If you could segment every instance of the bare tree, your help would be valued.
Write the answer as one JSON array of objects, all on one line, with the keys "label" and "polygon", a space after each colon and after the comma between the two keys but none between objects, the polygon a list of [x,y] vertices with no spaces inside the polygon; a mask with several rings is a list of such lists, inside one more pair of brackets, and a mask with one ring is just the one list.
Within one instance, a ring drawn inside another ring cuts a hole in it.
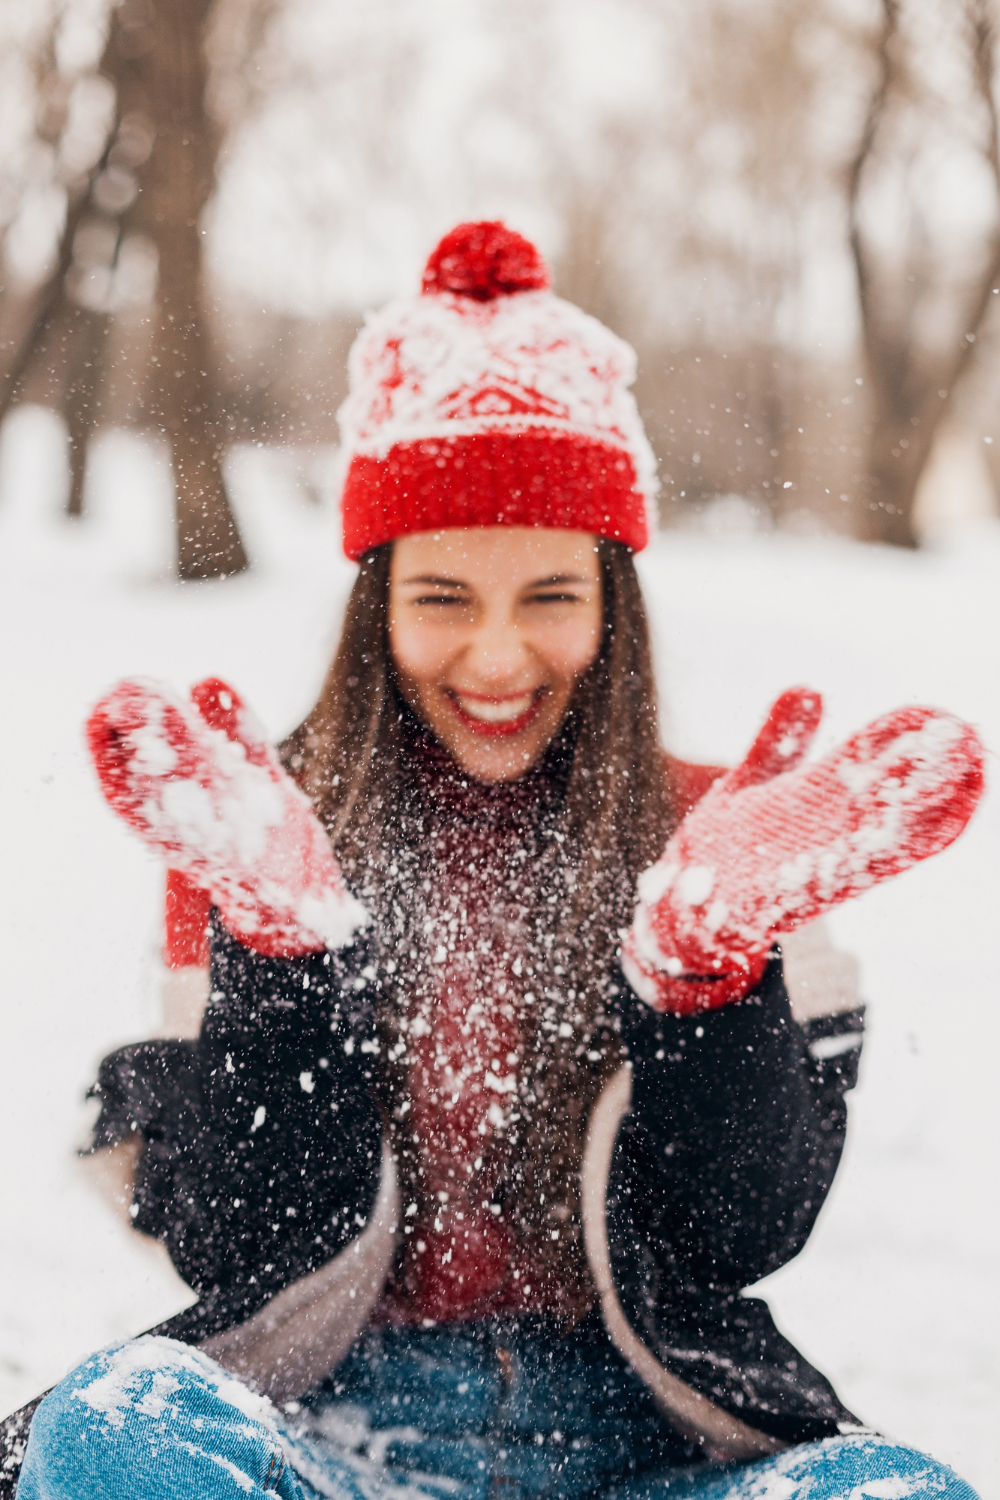
[{"label": "bare tree", "polygon": [[[902,0],[881,0],[881,23],[873,43],[877,77],[848,176],[851,246],[855,263],[871,408],[867,532],[873,539],[914,547],[913,508],[917,486],[940,423],[969,364],[1000,272],[1000,149],[995,95],[996,23],[989,0],[963,0],[952,12],[969,88],[967,99],[942,99],[934,88],[934,64],[918,54],[931,48],[931,38],[916,36]],[[955,133],[990,179],[985,197],[994,199],[989,224],[964,237],[953,219],[943,248],[921,180],[927,134],[934,131]],[[894,190],[904,210],[895,235],[876,224],[878,195],[891,196]]]},{"label": "bare tree", "polygon": [[152,424],[169,439],[175,483],[178,574],[186,579],[227,576],[246,568],[247,559],[224,484],[221,465],[225,436],[203,303],[201,215],[213,188],[218,139],[206,106],[207,67],[204,44],[212,0],[123,0],[113,9],[100,73],[114,88],[114,108],[104,147],[89,169],[68,182],[65,222],[51,271],[30,297],[20,294],[20,319],[7,343],[0,416],[19,389],[37,392],[65,412],[69,433],[71,469],[70,511],[79,513],[82,503],[86,443],[99,417],[103,351],[114,306],[113,286],[130,253],[145,246],[157,265],[151,339],[143,369],[133,372],[143,391],[139,402]]}]

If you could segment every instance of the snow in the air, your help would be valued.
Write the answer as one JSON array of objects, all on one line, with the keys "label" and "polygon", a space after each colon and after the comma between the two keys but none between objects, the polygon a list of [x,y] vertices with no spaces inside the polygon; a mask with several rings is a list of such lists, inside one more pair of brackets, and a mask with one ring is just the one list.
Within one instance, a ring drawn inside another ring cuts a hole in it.
[{"label": "snow in the air", "polygon": [[[122,433],[106,436],[95,456],[92,517],[77,526],[58,518],[61,458],[57,432],[47,414],[25,409],[10,419],[0,451],[0,681],[0,1113],[0,1411],[26,1401],[92,1349],[149,1327],[191,1299],[163,1256],[117,1222],[81,1175],[72,1155],[86,1120],[82,1097],[102,1054],[157,1030],[159,862],[105,807],[86,756],[81,726],[98,697],[123,676],[158,677],[181,690],[212,673],[234,684],[276,738],[298,721],[318,692],[352,570],[340,557],[335,516],[301,497],[291,457],[250,449],[233,458],[240,521],[258,568],[233,582],[179,587],[162,577],[169,546],[169,491],[155,455]],[[1000,1160],[1000,800],[993,784],[970,827],[951,849],[835,914],[834,934],[860,956],[870,1027],[845,1164],[808,1249],[766,1287],[780,1323],[866,1421],[951,1463],[989,1500],[1000,1493],[1000,1301],[997,1292]],[[937,551],[911,555],[821,539],[663,534],[640,563],[656,633],[670,747],[688,756],[733,762],[744,754],[777,693],[797,683],[820,689],[828,707],[814,753],[824,753],[869,720],[905,702],[938,705],[973,721],[990,749],[1000,743],[1000,525],[985,524]]]}]

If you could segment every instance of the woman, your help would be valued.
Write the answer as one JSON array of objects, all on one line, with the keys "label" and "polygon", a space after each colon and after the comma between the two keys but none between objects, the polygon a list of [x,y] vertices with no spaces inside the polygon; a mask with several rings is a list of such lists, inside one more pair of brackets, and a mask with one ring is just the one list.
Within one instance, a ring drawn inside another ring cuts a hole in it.
[{"label": "woman", "polygon": [[316,708],[275,757],[233,690],[210,679],[185,702],[152,683],[123,683],[94,711],[88,734],[105,795],[168,863],[169,949],[195,959],[210,923],[211,997],[196,1040],[128,1047],[102,1065],[97,1147],[129,1155],[133,1225],[163,1240],[199,1302],[153,1335],[94,1356],[50,1394],[34,1417],[18,1491],[21,1500],[115,1496],[507,1495],[972,1496],[950,1470],[865,1430],[744,1289],[798,1253],[814,1222],[839,1162],[862,1013],[828,994],[792,1016],[776,935],[809,930],[822,911],[947,845],[963,828],[981,791],[982,756],[972,730],[946,715],[916,708],[885,717],[825,760],[801,765],[820,714],[815,694],[786,693],[736,772],[685,766],[660,751],[645,615],[631,555],[646,543],[654,466],[631,396],[632,351],[593,320],[552,296],[538,252],[500,224],[460,225],[430,257],[422,294],[371,319],[351,355],[352,392],[343,410],[345,550],[361,562],[338,652]]}]

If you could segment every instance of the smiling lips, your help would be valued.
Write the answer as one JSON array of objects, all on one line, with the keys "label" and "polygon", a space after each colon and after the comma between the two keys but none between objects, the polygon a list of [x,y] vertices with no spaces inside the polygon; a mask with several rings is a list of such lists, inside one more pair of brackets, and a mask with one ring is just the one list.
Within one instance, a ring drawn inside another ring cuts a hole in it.
[{"label": "smiling lips", "polygon": [[465,727],[477,734],[489,736],[509,735],[524,730],[536,717],[549,690],[544,686],[519,695],[489,696],[446,689],[446,695],[456,714]]}]

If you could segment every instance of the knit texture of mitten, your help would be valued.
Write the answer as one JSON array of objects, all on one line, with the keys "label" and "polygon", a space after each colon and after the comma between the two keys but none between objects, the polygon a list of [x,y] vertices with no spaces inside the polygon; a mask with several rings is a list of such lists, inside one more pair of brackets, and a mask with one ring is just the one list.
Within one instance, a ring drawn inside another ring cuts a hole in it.
[{"label": "knit texture of mitten", "polygon": [[800,764],[819,723],[822,702],[816,694],[794,688],[778,699],[744,763],[714,784],[673,835],[661,859],[639,879],[637,913],[622,945],[623,968],[633,989],[654,1008],[680,1014],[717,1007],[742,997],[761,977],[775,936],[794,930],[837,905],[947,847],[965,828],[983,790],[983,748],[974,730],[959,718],[921,706],[899,709],[871,723],[834,752],[811,764]]},{"label": "knit texture of mitten", "polygon": [[198,685],[189,704],[158,683],[137,678],[120,683],[92,711],[85,730],[102,791],[112,807],[166,862],[209,893],[229,932],[253,950],[272,957],[289,957],[346,945],[367,918],[363,908],[348,891],[326,835],[306,797],[288,776],[236,692],[215,678]]}]

